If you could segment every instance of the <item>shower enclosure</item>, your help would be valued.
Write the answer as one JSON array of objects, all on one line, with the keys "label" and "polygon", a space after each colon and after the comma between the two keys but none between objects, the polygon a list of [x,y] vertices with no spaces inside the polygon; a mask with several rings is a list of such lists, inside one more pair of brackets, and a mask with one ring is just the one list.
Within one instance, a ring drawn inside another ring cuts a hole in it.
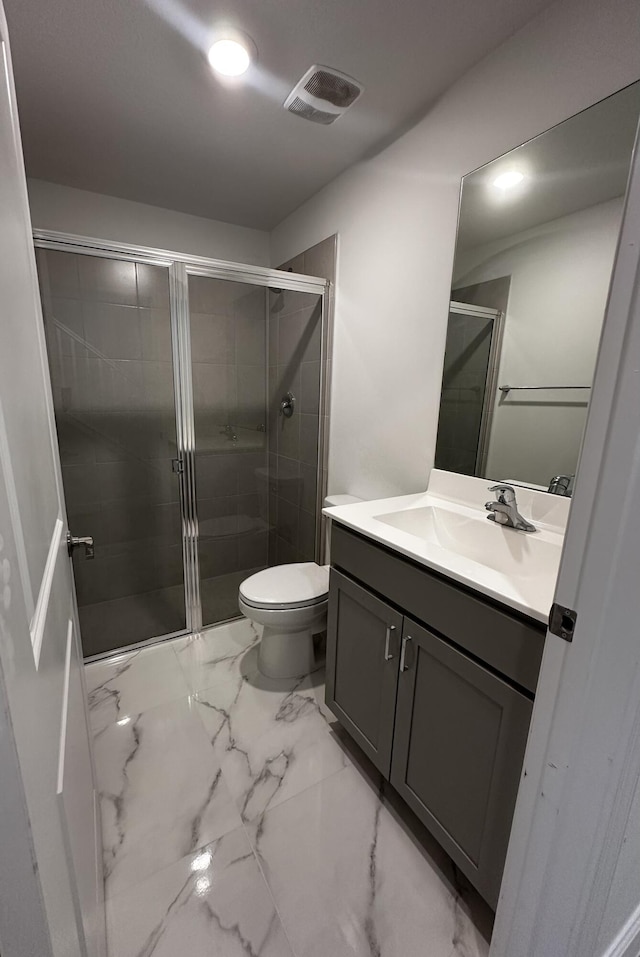
[{"label": "shower enclosure", "polygon": [[[322,421],[320,413],[326,355],[326,281],[293,273],[192,258],[40,232],[35,241],[68,520],[73,535],[92,535],[96,547],[93,560],[76,551],[73,561],[84,653],[88,657],[168,636],[187,634],[238,615],[237,587],[245,576],[276,562],[314,560],[319,557]],[[280,414],[285,394],[293,395],[291,417]]]}]

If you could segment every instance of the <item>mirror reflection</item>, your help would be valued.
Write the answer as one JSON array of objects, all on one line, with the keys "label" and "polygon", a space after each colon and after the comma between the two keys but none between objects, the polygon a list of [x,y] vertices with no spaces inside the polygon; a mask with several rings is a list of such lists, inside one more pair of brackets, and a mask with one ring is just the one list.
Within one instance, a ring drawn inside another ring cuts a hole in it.
[{"label": "mirror reflection", "polygon": [[621,219],[626,185],[640,109],[640,83],[636,83],[463,178],[446,347],[435,463],[437,468],[504,481],[514,481],[570,496],[573,487]]}]

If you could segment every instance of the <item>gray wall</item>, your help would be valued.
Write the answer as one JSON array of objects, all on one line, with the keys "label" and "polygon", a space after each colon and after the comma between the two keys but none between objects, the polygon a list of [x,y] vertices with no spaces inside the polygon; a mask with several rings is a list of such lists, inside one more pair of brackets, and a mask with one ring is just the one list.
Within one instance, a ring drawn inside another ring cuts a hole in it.
[{"label": "gray wall", "polygon": [[639,78],[640,19],[636,0],[559,0],[550,5],[443,94],[413,129],[387,148],[349,169],[283,221],[271,234],[272,262],[280,262],[335,232],[340,234],[340,255],[336,309],[336,338],[330,459],[330,491],[349,492],[369,498],[424,490],[433,463],[457,219],[460,180],[463,175]]},{"label": "gray wall", "polygon": [[175,211],[35,179],[28,179],[29,201],[33,228],[60,231],[104,240],[145,246],[231,261],[266,266],[270,265],[269,236],[267,232],[195,216]]},{"label": "gray wall", "polygon": [[[462,251],[456,262],[456,277],[460,283],[481,283],[509,273],[511,279],[498,376],[500,384],[590,384],[592,380],[624,203],[622,197],[584,209],[492,243]],[[495,479],[508,477],[547,486],[554,474],[575,474],[588,407],[589,392],[542,392],[496,394],[485,475]]]},{"label": "gray wall", "polygon": [[[326,484],[326,457],[329,416],[328,405],[321,407],[320,384],[321,378],[322,330],[320,296],[286,291],[269,294],[269,427],[270,521],[269,564],[314,560],[318,509]],[[335,281],[336,257],[336,237],[332,236],[278,267]],[[296,397],[296,410],[289,420],[279,414],[280,398],[289,391]],[[330,376],[330,341],[325,342],[325,376]],[[330,336],[332,308],[329,302],[325,335]],[[321,467],[319,489],[317,481],[319,456]],[[323,424],[321,443],[318,435],[321,419]]]}]

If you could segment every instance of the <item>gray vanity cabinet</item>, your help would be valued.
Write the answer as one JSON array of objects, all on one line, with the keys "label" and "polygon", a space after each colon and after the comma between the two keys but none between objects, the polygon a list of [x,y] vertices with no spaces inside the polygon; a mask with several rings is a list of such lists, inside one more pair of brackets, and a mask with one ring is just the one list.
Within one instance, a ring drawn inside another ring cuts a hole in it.
[{"label": "gray vanity cabinet", "polygon": [[544,626],[491,601],[369,539],[334,523],[331,535],[331,559],[327,643],[327,703],[342,724],[491,905],[497,902],[546,632]]},{"label": "gray vanity cabinet", "polygon": [[403,666],[399,676],[391,777],[392,784],[493,907],[497,902],[532,709],[532,701],[480,664],[413,621],[405,617],[403,632]]},{"label": "gray vanity cabinet", "polygon": [[390,770],[398,674],[400,641],[403,619],[399,612],[348,578],[332,570],[330,583],[328,632],[332,636],[327,648],[326,700],[329,706],[378,769],[388,778]]}]

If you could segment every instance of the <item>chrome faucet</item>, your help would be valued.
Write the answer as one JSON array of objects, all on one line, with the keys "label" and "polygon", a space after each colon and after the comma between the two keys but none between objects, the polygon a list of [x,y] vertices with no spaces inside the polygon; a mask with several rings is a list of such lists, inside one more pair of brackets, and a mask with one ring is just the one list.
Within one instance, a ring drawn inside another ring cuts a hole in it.
[{"label": "chrome faucet", "polygon": [[489,491],[496,493],[496,501],[487,502],[484,507],[491,513],[486,518],[504,526],[527,532],[532,532],[536,530],[535,526],[524,519],[518,511],[517,506],[515,490],[512,485],[498,484],[489,488]]}]

